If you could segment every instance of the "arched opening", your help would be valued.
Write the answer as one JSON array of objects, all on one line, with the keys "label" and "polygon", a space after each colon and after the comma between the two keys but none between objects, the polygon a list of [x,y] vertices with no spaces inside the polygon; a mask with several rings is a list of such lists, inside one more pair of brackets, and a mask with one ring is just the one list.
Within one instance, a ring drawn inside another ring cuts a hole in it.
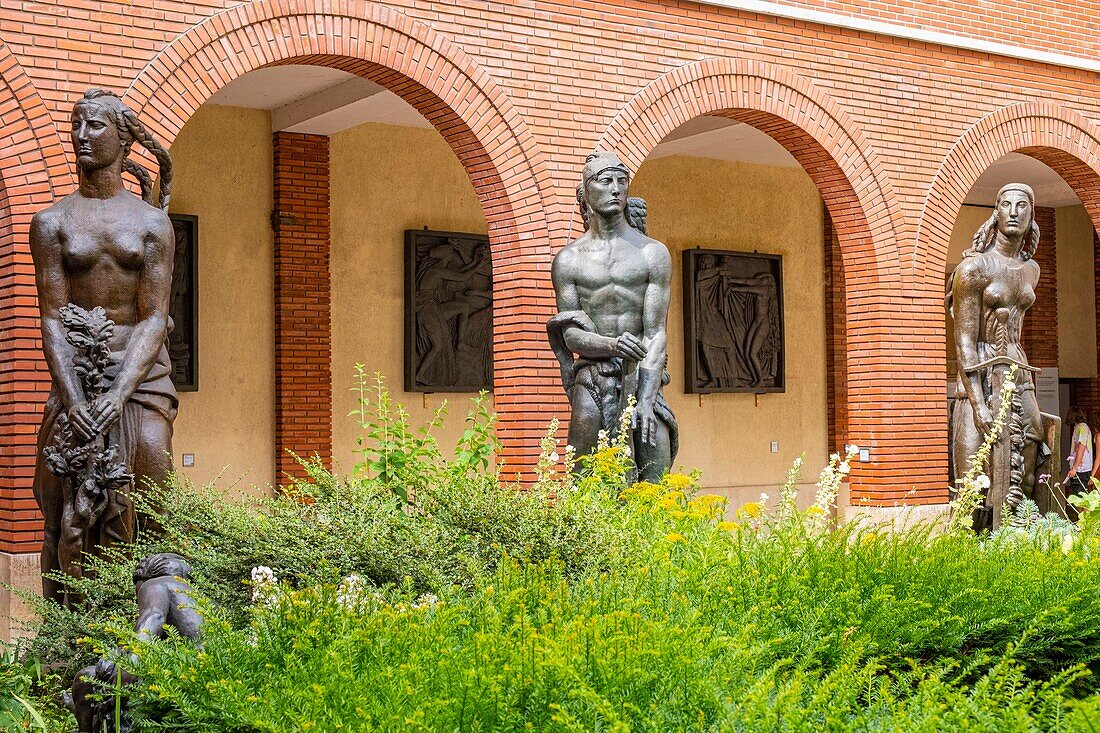
[{"label": "arched opening", "polygon": [[[1065,419],[1073,406],[1084,408],[1091,424],[1100,424],[1100,382],[1097,370],[1097,274],[1100,261],[1096,224],[1083,200],[1094,194],[1088,180],[1092,176],[1082,161],[1062,151],[1044,147],[1027,147],[1000,157],[983,170],[965,196],[952,229],[945,271],[950,275],[970,247],[976,230],[991,217],[998,190],[1005,184],[1022,181],[1035,190],[1035,220],[1042,236],[1033,259],[1040,265],[1040,277],[1035,290],[1035,301],[1025,316],[1021,344],[1031,366],[1043,369],[1034,378],[1039,410]],[[946,315],[947,393],[949,404],[957,395],[958,366],[952,318]],[[1061,479],[1067,468],[1065,457],[1069,452],[1073,425],[1063,424],[1059,446],[1053,446],[1055,460],[1042,471],[1053,475],[1052,483]],[[1045,491],[1036,498],[1043,510],[1056,508]]]},{"label": "arched opening", "polygon": [[[1065,416],[1069,402],[1077,401],[1088,409],[1100,402],[1095,396],[1096,382],[1093,376],[1067,376],[1067,382],[1059,387],[1062,367],[1068,374],[1095,374],[1094,335],[1076,336],[1089,330],[1095,311],[1096,294],[1088,285],[1095,281],[1096,237],[1100,215],[1100,129],[1080,114],[1047,102],[1025,103],[999,109],[977,121],[958,139],[940,167],[926,198],[917,236],[914,275],[920,281],[941,286],[954,265],[955,251],[961,254],[977,220],[990,211],[965,205],[991,206],[998,187],[1012,178],[1036,182],[1039,227],[1046,226],[1036,258],[1043,270],[1036,301],[1024,321],[1024,346],[1030,361],[1048,369],[1043,404]],[[1050,469],[1056,481],[1066,470],[1063,451],[1055,447],[1056,463]],[[947,357],[952,357],[952,325],[946,324]],[[948,398],[954,394],[955,382],[947,378]],[[1065,335],[1074,323],[1078,324],[1074,336]],[[954,371],[948,363],[945,376]]]},{"label": "arched opening", "polygon": [[[172,145],[175,174],[171,213],[196,218],[198,251],[193,288],[198,306],[194,355],[183,342],[172,361],[185,380],[195,368],[198,384],[181,393],[174,448],[179,472],[197,481],[211,480],[228,465],[230,477],[250,469],[247,482],[276,483],[288,464],[273,454],[283,409],[309,425],[284,424],[282,428],[316,440],[316,450],[348,471],[358,459],[354,451],[359,428],[347,414],[358,406],[351,388],[357,362],[369,374],[382,373],[394,400],[406,405],[413,426],[426,423],[446,399],[454,414],[436,435],[442,446],[452,445],[461,431],[465,395],[442,386],[423,392],[447,376],[425,365],[410,392],[402,377],[405,366],[406,231],[425,230],[472,235],[458,243],[456,275],[478,255],[488,258],[488,245],[474,253],[471,242],[487,233],[485,217],[473,185],[455,153],[433,126],[401,97],[371,81],[331,67],[285,65],[253,70],[222,88],[189,119]],[[470,347],[491,342],[489,300],[485,298],[466,310],[446,309],[442,315],[451,334],[462,318],[465,329],[447,356],[449,367],[462,367],[484,355]],[[469,295],[457,278],[451,301]],[[284,311],[312,311],[302,322]]]},{"label": "arched opening", "polygon": [[795,157],[772,137],[748,124],[718,115],[705,115],[681,125],[655,147],[637,171],[630,192],[648,203],[648,233],[668,246],[673,258],[673,287],[668,326],[669,369],[673,379],[664,390],[681,426],[683,441],[677,464],[686,470],[700,469],[706,490],[727,494],[734,506],[770,493],[795,458],[804,453],[807,466],[799,496],[812,501],[815,472],[846,439],[846,415],[836,391],[844,389],[844,351],[830,348],[843,336],[843,325],[828,317],[837,305],[843,315],[842,270],[829,216],[817,186]]},{"label": "arched opening", "polygon": [[[133,83],[126,97],[161,138],[172,142],[192,115],[220,89],[256,70],[277,74],[277,67],[321,67],[341,74],[348,94],[344,107],[355,109],[360,98],[396,99],[432,127],[421,132],[449,148],[450,162],[456,159],[480,206],[493,262],[493,386],[504,460],[519,468],[536,450],[545,423],[562,401],[554,390],[531,391],[532,384],[553,385],[557,372],[543,348],[545,321],[553,310],[548,278],[550,220],[555,210],[542,204],[549,177],[528,131],[503,92],[461,49],[433,30],[397,12],[372,5],[331,13],[289,10],[275,2],[258,2],[246,8],[233,8],[189,31],[159,54]],[[278,438],[305,434],[309,425],[327,422],[333,402],[317,396],[319,386],[305,377],[316,372],[308,363],[325,346],[310,342],[311,324],[308,317],[300,321],[296,345],[285,354],[292,365],[299,352],[307,358],[287,382],[287,398],[275,400],[276,448],[295,448]],[[363,299],[395,284],[374,280],[358,283]],[[316,258],[304,255],[299,263],[285,262],[288,268],[315,266],[317,279],[325,275]],[[289,219],[276,219],[276,238],[281,227],[297,227],[292,211]],[[318,24],[341,30],[321,35],[310,32]],[[330,144],[328,161],[335,172],[348,160],[332,161]],[[383,92],[363,95],[365,83]],[[281,355],[276,349],[276,386]],[[340,193],[333,193],[332,205],[340,205]],[[274,257],[277,277],[280,263],[278,248]],[[333,234],[340,221],[334,210]],[[275,473],[293,465],[281,462]],[[362,160],[362,149],[351,149]]]},{"label": "arched opening", "polygon": [[[816,278],[821,309],[817,323],[822,360],[828,343],[833,363],[819,381],[822,386],[817,400],[821,437],[816,441],[823,455],[849,441],[866,450],[851,480],[851,501],[863,504],[930,503],[942,500],[943,487],[934,481],[937,466],[919,473],[911,465],[924,461],[936,436],[926,428],[924,410],[913,407],[930,401],[920,375],[926,370],[924,349],[907,347],[937,327],[912,317],[904,330],[897,327],[901,305],[896,296],[902,281],[896,235],[901,225],[891,186],[858,127],[837,104],[808,81],[780,67],[723,59],[709,59],[676,69],[640,91],[608,127],[599,147],[616,150],[637,167],[662,143],[675,142],[677,128],[684,124],[728,126],[739,122],[743,131],[754,129],[782,147],[817,191],[820,226],[815,235],[821,256]],[[721,433],[727,447],[745,438],[741,425],[729,423]],[[829,339],[825,335],[825,253],[829,252]],[[782,216],[774,209],[758,211],[756,215],[774,223]],[[730,476],[739,474],[736,459],[726,459]],[[725,223],[732,228],[747,225],[735,219]],[[833,396],[829,399],[826,375],[831,380]],[[772,440],[766,441],[764,455],[770,455]],[[638,173],[644,191],[646,170]],[[744,450],[745,456],[758,456],[760,451]],[[831,224],[826,234],[825,211]],[[705,116],[708,122],[691,123]]]},{"label": "arched opening", "polygon": [[[548,220],[555,212],[542,204],[549,177],[530,135],[505,94],[460,48],[433,30],[397,12],[374,5],[329,13],[289,9],[271,1],[231,9],[191,29],[163,50],[132,84],[127,96],[162,139],[172,141],[184,123],[203,102],[235,78],[262,67],[286,63],[330,66],[371,80],[406,100],[439,131],[461,162],[473,184],[485,216],[497,283],[507,284],[494,293],[494,385],[504,460],[520,465],[537,446],[544,422],[562,400],[550,390],[531,395],[531,384],[552,385],[557,375],[548,357],[540,357],[545,321],[553,311],[545,263],[549,258]],[[314,34],[313,27],[334,27],[333,33]]]}]

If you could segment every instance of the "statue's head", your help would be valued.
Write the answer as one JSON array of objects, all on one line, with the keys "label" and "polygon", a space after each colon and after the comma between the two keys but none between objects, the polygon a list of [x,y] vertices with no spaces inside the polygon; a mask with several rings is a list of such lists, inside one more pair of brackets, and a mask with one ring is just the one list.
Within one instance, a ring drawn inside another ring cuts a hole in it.
[{"label": "statue's head", "polygon": [[72,143],[78,166],[86,171],[110,166],[128,155],[134,138],[121,121],[125,106],[117,96],[99,89],[91,89],[74,106],[72,114]]},{"label": "statue's head", "polygon": [[588,155],[584,168],[582,182],[578,190],[578,200],[585,213],[585,222],[594,214],[605,218],[623,214],[627,207],[630,172],[615,153],[599,151]]},{"label": "statue's head", "polygon": [[997,194],[993,214],[982,226],[975,235],[970,254],[985,252],[993,246],[998,233],[1010,239],[1023,238],[1019,257],[1025,261],[1031,259],[1036,251],[1040,236],[1040,232],[1034,217],[1034,191],[1030,186],[1020,183],[1011,183],[1002,187]]},{"label": "statue's head", "polygon": [[1034,193],[1031,187],[1024,184],[1015,183],[1004,186],[998,193],[995,206],[998,222],[998,231],[1007,236],[1017,236],[1027,233],[1034,222]]},{"label": "statue's head", "polygon": [[159,165],[160,208],[167,210],[171,191],[172,169],[168,151],[147,131],[133,111],[113,92],[92,88],[74,106],[72,114],[72,143],[78,166],[82,171],[91,171],[104,168],[122,161],[122,168],[139,180],[144,200],[152,203],[152,179],[146,170],[128,157],[133,143],[137,142],[155,157]]},{"label": "statue's head", "polygon": [[187,578],[192,570],[190,563],[180,555],[173,553],[158,553],[144,558],[138,565],[133,574],[133,581],[137,586],[148,580],[160,577],[174,577]]}]

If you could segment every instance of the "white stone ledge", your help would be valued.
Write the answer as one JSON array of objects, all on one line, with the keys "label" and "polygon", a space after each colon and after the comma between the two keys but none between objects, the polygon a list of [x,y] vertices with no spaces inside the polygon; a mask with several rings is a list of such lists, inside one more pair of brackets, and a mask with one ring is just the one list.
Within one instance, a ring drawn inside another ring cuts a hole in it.
[{"label": "white stone ledge", "polygon": [[1008,44],[960,36],[944,32],[911,27],[883,21],[862,18],[831,12],[791,6],[765,0],[698,0],[701,4],[728,8],[887,36],[1048,64],[1100,73],[1100,60],[1044,51]]}]

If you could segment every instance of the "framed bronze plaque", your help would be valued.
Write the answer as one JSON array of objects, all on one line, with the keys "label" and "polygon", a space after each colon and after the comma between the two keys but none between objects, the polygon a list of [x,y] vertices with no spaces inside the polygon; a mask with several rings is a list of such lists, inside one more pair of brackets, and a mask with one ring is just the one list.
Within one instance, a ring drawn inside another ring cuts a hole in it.
[{"label": "framed bronze plaque", "polygon": [[405,296],[404,387],[408,392],[473,392],[492,389],[492,263],[488,237],[483,235],[408,229],[405,233]]},{"label": "framed bronze plaque", "polygon": [[169,214],[175,236],[174,261],[171,298],[169,310],[172,326],[169,336],[169,354],[172,366],[171,379],[178,391],[197,391],[198,387],[198,295],[197,291],[198,217],[193,215]]},{"label": "framed bronze plaque", "polygon": [[683,280],[685,347],[685,391],[689,393],[714,393],[737,392],[760,393],[784,392],[785,380],[782,281],[782,259],[780,255],[734,252],[723,250],[688,249],[683,251]]}]

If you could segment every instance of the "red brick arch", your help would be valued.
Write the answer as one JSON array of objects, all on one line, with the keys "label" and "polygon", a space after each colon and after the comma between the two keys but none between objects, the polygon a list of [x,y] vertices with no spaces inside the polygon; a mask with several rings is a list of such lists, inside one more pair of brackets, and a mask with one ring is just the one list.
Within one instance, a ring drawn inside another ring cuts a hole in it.
[{"label": "red brick arch", "polygon": [[919,329],[900,328],[911,305],[899,296],[904,268],[897,245],[905,224],[889,177],[861,129],[835,100],[807,79],[786,68],[753,60],[710,58],[676,68],[643,87],[611,123],[599,141],[599,147],[615,150],[636,169],[663,138],[681,125],[700,115],[718,115],[751,125],[771,136],[795,157],[817,185],[831,217],[843,260],[845,313],[839,326],[846,353],[834,378],[844,394],[847,425],[839,424],[836,439],[854,441],[871,451],[871,461],[852,473],[852,497],[876,504],[891,504],[910,486],[906,501],[935,502],[943,498],[942,462],[925,458],[942,452],[939,431],[927,429],[927,413],[935,411],[934,397],[919,377],[923,369],[923,351],[906,343],[920,341]]},{"label": "red brick arch", "polygon": [[63,148],[49,114],[32,83],[8,47],[0,41],[0,119],[5,144],[0,150],[0,552],[36,552],[41,538],[41,522],[31,492],[40,407],[49,389],[49,375],[41,356],[37,301],[27,235],[31,216],[74,185]]},{"label": "red brick arch", "polygon": [[131,84],[125,98],[156,135],[170,144],[193,112],[220,88],[249,71],[272,65],[311,64],[337,68],[371,79],[401,96],[430,121],[448,142],[472,180],[486,218],[493,253],[495,278],[494,387],[504,458],[514,466],[537,448],[539,436],[560,401],[555,390],[534,390],[531,385],[550,385],[556,380],[556,369],[545,346],[545,321],[554,311],[549,276],[551,222],[562,217],[552,204],[550,175],[532,136],[505,92],[484,69],[447,37],[393,9],[371,3],[324,4],[305,0],[261,0],[230,8],[193,27],[162,50]]},{"label": "red brick arch", "polygon": [[1049,166],[1069,184],[1082,202],[1096,226],[1100,225],[1100,127],[1075,111],[1047,102],[1029,102],[1001,108],[977,121],[954,144],[938,170],[926,197],[911,257],[918,277],[930,287],[942,288],[951,233],[964,199],[979,177],[989,166],[1005,155],[1015,152],[1030,156]]},{"label": "red brick arch", "polygon": [[709,58],[679,67],[654,80],[637,93],[606,129],[598,146],[615,150],[636,169],[663,138],[683,124],[700,115],[722,116],[752,125],[777,141],[797,159],[819,188],[843,244],[844,256],[853,282],[896,282],[899,263],[896,244],[901,218],[891,184],[861,130],[839,104],[809,80],[788,69],[754,60]]}]

